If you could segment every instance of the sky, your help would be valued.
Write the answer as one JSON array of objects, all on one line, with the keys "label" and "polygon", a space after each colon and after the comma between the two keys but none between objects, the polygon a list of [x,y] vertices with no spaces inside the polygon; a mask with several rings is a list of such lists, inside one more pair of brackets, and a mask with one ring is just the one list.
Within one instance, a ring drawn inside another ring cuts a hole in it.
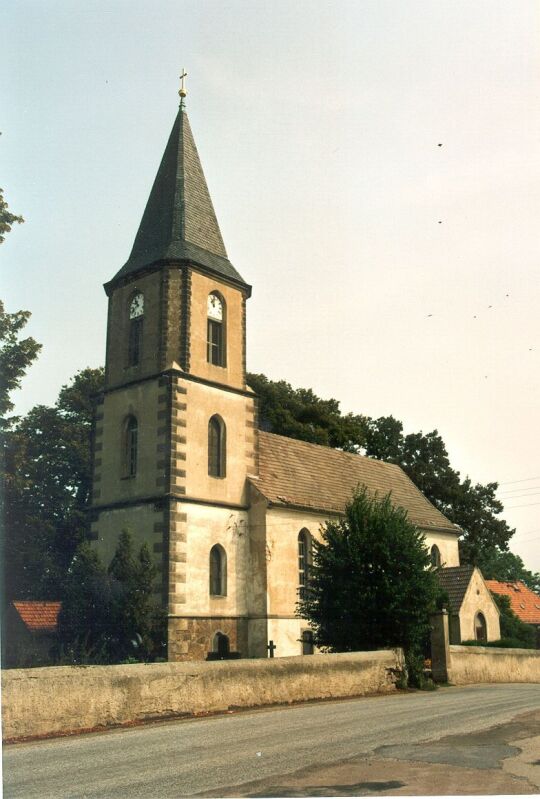
[{"label": "sky", "polygon": [[0,60],[3,93],[0,147],[1,185],[12,211],[25,216],[25,224],[15,227],[0,250],[1,295],[9,312],[24,308],[33,314],[27,330],[44,346],[15,398],[19,414],[40,403],[53,405],[59,390],[80,368],[104,364],[106,299],[102,286],[126,261],[177,110],[180,70],[187,69],[187,109],[230,260],[254,291],[248,306],[248,369],[340,401],[342,411],[400,418],[406,432],[438,430],[446,444],[452,466],[476,483],[498,482],[506,521],[517,530],[510,546],[532,570],[540,570],[540,466],[538,424],[540,405],[539,259],[540,167],[540,5],[534,0],[220,0],[84,0],[4,0],[0,14]]}]

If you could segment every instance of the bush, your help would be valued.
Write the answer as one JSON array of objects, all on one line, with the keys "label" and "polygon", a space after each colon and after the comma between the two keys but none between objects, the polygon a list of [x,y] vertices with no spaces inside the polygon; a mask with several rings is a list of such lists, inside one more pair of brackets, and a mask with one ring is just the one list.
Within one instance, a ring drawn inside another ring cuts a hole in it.
[{"label": "bush", "polygon": [[104,569],[95,551],[87,544],[82,545],[76,553],[70,568],[58,624],[58,643],[55,654],[57,663],[76,664],[135,662],[147,662],[163,657],[166,652],[166,612],[153,598],[153,582],[155,573],[146,544],[141,547],[138,557],[133,557],[131,537],[128,532],[123,531],[108,572]]},{"label": "bush", "polygon": [[461,645],[465,646],[478,647],[511,648],[526,649],[535,649],[535,647],[523,643],[523,641],[518,639],[505,637],[495,641],[484,642],[475,640],[462,641]]},{"label": "bush", "polygon": [[429,612],[434,608],[439,590],[434,571],[431,567],[423,536],[409,520],[404,509],[392,505],[389,495],[382,499],[369,497],[365,490],[356,495],[346,509],[344,519],[326,522],[322,530],[322,543],[314,542],[314,555],[308,583],[298,604],[297,614],[310,621],[317,646],[330,651],[361,651],[401,647],[405,653],[411,684],[419,685],[423,679],[423,646],[429,631]]}]

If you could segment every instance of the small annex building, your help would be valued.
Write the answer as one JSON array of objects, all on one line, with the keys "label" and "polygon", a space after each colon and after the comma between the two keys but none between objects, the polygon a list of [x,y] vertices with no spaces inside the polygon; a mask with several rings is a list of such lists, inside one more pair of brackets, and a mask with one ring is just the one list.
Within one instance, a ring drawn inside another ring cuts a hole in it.
[{"label": "small annex building", "polygon": [[10,602],[5,611],[2,627],[2,667],[22,667],[30,665],[46,665],[51,662],[50,651],[56,640],[58,617],[62,603],[54,601],[38,601],[23,600]]},{"label": "small annex building", "polygon": [[492,597],[487,584],[478,568],[470,565],[444,567],[439,573],[439,581],[442,588],[448,595],[449,630],[450,644],[458,644],[463,641],[495,641],[500,639],[500,614],[497,606]]},{"label": "small annex building", "polygon": [[434,565],[459,567],[458,536],[460,531],[432,505],[397,466],[280,436],[258,430],[256,396],[246,381],[246,308],[252,290],[228,258],[182,99],[128,260],[105,285],[108,302],[105,388],[97,404],[95,417],[91,536],[103,562],[110,563],[122,530],[129,530],[137,546],[146,541],[159,574],[154,591],[168,611],[168,659],[187,660],[236,654],[247,657],[287,656],[313,653],[312,637],[306,623],[296,617],[296,600],[308,573],[312,545],[323,522],[340,514],[357,488],[392,496],[424,534]]}]

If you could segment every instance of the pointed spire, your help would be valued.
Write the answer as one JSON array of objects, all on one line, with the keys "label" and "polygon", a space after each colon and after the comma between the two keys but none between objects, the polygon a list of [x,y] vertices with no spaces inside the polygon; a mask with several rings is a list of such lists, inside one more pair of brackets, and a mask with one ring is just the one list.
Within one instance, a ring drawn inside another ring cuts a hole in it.
[{"label": "pointed spire", "polygon": [[183,70],[182,83],[180,91],[181,103],[139,227],[129,259],[112,281],[162,260],[187,261],[240,283],[246,285],[242,278],[229,261],[225,248],[183,102],[185,90]]}]

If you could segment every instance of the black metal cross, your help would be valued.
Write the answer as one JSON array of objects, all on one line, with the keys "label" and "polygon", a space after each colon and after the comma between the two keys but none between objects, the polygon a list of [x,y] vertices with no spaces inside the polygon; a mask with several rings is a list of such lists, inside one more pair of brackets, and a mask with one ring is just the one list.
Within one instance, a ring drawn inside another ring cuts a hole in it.
[{"label": "black metal cross", "polygon": [[273,640],[270,640],[267,646],[267,648],[269,651],[269,656],[270,658],[274,658],[274,652],[277,647],[274,643]]}]

